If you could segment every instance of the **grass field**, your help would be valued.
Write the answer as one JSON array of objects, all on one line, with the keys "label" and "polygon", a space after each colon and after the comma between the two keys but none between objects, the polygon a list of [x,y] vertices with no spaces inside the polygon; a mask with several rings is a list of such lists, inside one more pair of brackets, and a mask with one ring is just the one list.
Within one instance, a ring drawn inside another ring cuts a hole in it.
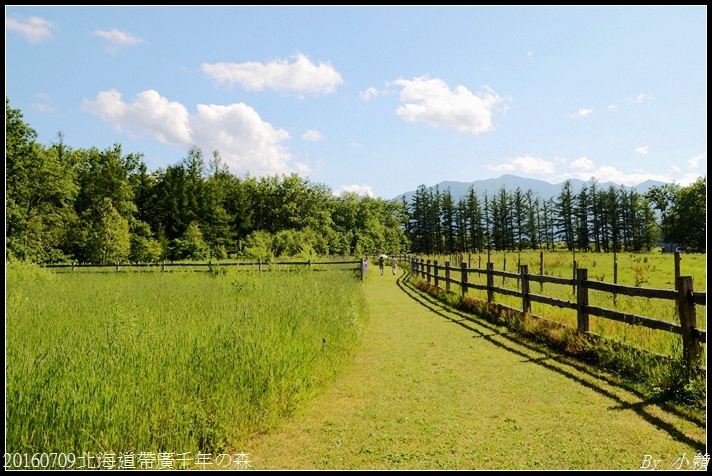
[{"label": "grass field", "polygon": [[[489,258],[496,271],[516,272],[520,263],[527,266],[530,274],[541,274],[569,279],[574,277],[574,258],[578,269],[588,269],[589,279],[627,286],[674,290],[675,264],[673,254],[651,253],[641,254],[619,253],[615,256],[611,253],[575,253],[560,251],[543,253],[528,251],[520,253],[490,253]],[[654,353],[676,357],[681,354],[682,342],[679,335],[590,316],[590,331],[629,344]],[[589,296],[590,305],[679,324],[675,301],[625,296],[614,296],[609,293],[590,291]],[[706,292],[706,277],[707,271],[705,254],[680,254],[680,276],[692,276],[695,291]],[[577,324],[576,311],[534,302],[532,306],[532,314],[575,328]],[[532,282],[530,292],[571,302],[576,302],[575,289],[571,286],[548,283],[541,285]],[[454,267],[461,259],[471,268],[486,270],[488,260],[488,254],[456,256],[432,256],[424,259],[437,260],[440,266],[449,260]],[[521,309],[521,298],[498,294],[494,297],[496,302],[517,309]],[[508,278],[495,277],[495,286],[518,291],[519,280]],[[706,330],[706,306],[698,306],[697,327]],[[486,286],[486,275],[472,272],[467,277],[469,282]],[[469,289],[467,295],[485,301],[488,294],[483,290]],[[460,272],[452,271],[451,278],[461,280]]]},{"label": "grass field", "polygon": [[238,447],[254,433],[269,430],[328,382],[348,360],[358,342],[367,316],[355,271],[302,271],[263,273],[230,271],[225,273],[94,273],[54,274],[46,270],[9,264],[6,276],[6,452],[11,453],[168,451],[217,453],[227,447]]},{"label": "grass field", "polygon": [[358,281],[358,270],[319,270],[297,267],[260,273],[233,268],[199,272],[96,272],[58,273],[9,263],[6,272],[6,454],[62,453],[174,452],[195,454],[249,453],[254,469],[543,469],[637,469],[647,453],[671,463],[677,457],[704,449],[706,430],[703,415],[674,416],[653,400],[620,386],[606,373],[565,362],[560,355],[525,341],[499,327],[466,316],[421,295],[406,281],[371,267],[365,284]]},{"label": "grass field", "polygon": [[697,451],[705,452],[706,432],[704,412],[685,417],[618,385],[611,374],[566,360],[556,352],[523,339],[476,316],[467,316],[416,290],[404,274],[379,276],[377,267],[371,268],[364,288],[369,307],[369,322],[355,359],[331,387],[307,404],[275,431],[257,436],[241,449],[249,454],[253,469],[384,470],[634,470],[643,468],[646,455],[653,455],[660,469],[673,470],[676,460],[685,453],[689,470]]}]

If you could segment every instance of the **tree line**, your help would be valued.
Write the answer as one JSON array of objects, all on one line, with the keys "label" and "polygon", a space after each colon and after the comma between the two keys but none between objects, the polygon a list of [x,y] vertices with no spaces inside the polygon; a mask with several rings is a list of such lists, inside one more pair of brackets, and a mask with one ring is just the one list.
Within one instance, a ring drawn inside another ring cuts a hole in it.
[{"label": "tree line", "polygon": [[466,195],[455,202],[449,189],[442,190],[438,187],[419,186],[409,205],[403,197],[402,202],[407,214],[406,228],[413,252],[429,254],[447,254],[465,252],[543,250],[554,250],[556,246],[570,251],[621,252],[649,252],[663,242],[679,243],[690,251],[706,253],[706,175],[687,187],[671,184],[651,187],[644,195],[631,188],[610,186],[602,188],[594,177],[578,191],[573,190],[572,181],[565,181],[559,194],[548,199],[543,199],[530,190],[524,191],[519,187],[512,191],[503,186],[494,194],[479,196],[472,185]]},{"label": "tree line", "polygon": [[594,178],[578,192],[566,181],[559,196],[544,200],[531,191],[501,189],[496,194],[479,196],[472,187],[467,195],[456,202],[448,190],[419,186],[411,202],[359,196],[353,192],[335,196],[328,186],[293,175],[257,177],[232,175],[217,150],[208,158],[195,146],[176,164],[150,172],[139,153],[125,153],[119,143],[107,149],[75,149],[64,143],[62,132],[49,147],[37,143],[37,133],[23,119],[21,111],[12,108],[6,96],[6,259],[19,259],[39,263],[76,262],[85,263],[146,262],[238,258],[269,260],[281,256],[300,257],[410,252],[433,254],[554,248],[559,246],[578,251],[649,251],[661,241],[680,243],[691,251],[706,252],[706,177],[685,188],[672,184],[652,188],[643,195],[625,187],[601,189]]},{"label": "tree line", "polygon": [[238,258],[269,260],[279,256],[358,255],[375,251],[393,253],[405,251],[408,241],[402,223],[402,207],[399,201],[357,196],[353,192],[335,196],[327,186],[309,181],[296,175],[256,177],[232,175],[216,150],[207,160],[201,149],[193,146],[177,164],[149,172],[141,154],[124,152],[119,144],[107,149],[74,149],[65,144],[61,132],[49,147],[37,143],[37,133],[23,119],[21,111],[12,108],[6,97],[6,259],[18,259],[41,263],[77,261],[83,263],[146,262]]}]

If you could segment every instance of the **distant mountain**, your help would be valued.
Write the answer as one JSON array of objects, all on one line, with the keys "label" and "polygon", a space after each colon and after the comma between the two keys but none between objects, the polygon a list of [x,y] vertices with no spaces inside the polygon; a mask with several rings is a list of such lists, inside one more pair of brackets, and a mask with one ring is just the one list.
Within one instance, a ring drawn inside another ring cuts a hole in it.
[{"label": "distant mountain", "polygon": [[[472,184],[478,198],[482,199],[486,193],[490,198],[504,186],[508,192],[513,192],[519,187],[524,194],[530,190],[541,199],[546,200],[559,195],[563,188],[563,183],[553,184],[540,180],[521,177],[509,174],[505,174],[498,178],[478,180],[471,182],[445,181],[429,187],[434,190],[436,186],[442,191],[449,189],[455,203],[467,195]],[[649,180],[627,189],[636,189],[641,195],[654,186],[664,186],[665,182]],[[589,186],[591,182],[577,179],[571,179],[572,191],[577,194],[584,185]],[[398,195],[395,199],[399,201],[404,197],[407,203],[411,203],[416,191],[412,190]],[[597,182],[598,190],[608,189],[611,184],[617,189],[622,185],[612,182]]]}]

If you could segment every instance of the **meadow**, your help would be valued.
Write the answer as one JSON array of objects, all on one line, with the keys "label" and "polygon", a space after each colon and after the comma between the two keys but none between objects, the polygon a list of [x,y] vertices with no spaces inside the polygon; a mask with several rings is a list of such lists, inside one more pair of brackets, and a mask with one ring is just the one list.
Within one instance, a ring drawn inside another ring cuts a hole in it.
[{"label": "meadow", "polygon": [[6,454],[138,452],[213,453],[241,447],[251,436],[268,431],[329,383],[353,353],[367,319],[366,306],[359,286],[358,271],[341,270],[272,272],[233,269],[216,272],[129,273],[60,273],[16,263],[6,263]]},{"label": "meadow", "polygon": [[[542,255],[537,251],[527,251],[520,253],[490,253],[489,258],[496,271],[516,272],[519,263],[527,266],[530,274],[552,276],[569,279],[574,277],[574,259],[578,269],[587,269],[589,279],[626,286],[674,290],[675,267],[673,254],[651,253],[640,254],[619,253],[615,256],[611,253],[574,253],[561,251],[543,253],[543,274],[542,269]],[[681,337],[676,334],[590,316],[590,331],[660,355],[677,356],[681,353]],[[675,301],[616,295],[591,290],[588,301],[591,305],[679,324]],[[706,293],[706,254],[681,254],[680,276],[693,276],[694,290]],[[577,324],[576,311],[534,302],[532,306],[532,314],[575,328]],[[571,302],[577,301],[574,286],[549,283],[544,284],[532,283],[530,292]],[[485,253],[457,256],[432,256],[424,259],[438,260],[439,266],[449,261],[458,267],[460,261],[467,263],[469,268],[486,269],[489,255]],[[521,309],[521,298],[496,293],[494,302],[517,309]],[[495,286],[518,291],[519,279],[495,277]],[[697,327],[706,330],[706,308],[699,305],[697,315]],[[472,283],[486,285],[486,274],[470,272],[467,280]],[[487,294],[485,290],[469,289],[467,295],[475,299],[486,300]],[[451,271],[451,277],[460,281],[460,271]],[[451,284],[453,292],[460,292],[459,288]],[[445,272],[440,270],[439,275],[444,276]]]}]

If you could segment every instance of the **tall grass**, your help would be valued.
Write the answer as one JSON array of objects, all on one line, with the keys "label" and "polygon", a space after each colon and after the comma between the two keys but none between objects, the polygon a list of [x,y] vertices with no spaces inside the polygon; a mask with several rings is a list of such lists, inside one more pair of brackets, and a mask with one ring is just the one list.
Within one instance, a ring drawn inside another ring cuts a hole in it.
[{"label": "tall grass", "polygon": [[214,454],[227,449],[238,449],[252,435],[274,427],[335,375],[357,345],[366,316],[365,303],[353,271],[261,273],[233,270],[216,273],[96,273],[55,274],[27,266],[9,265],[6,274],[6,453],[71,452],[206,452]]},{"label": "tall grass", "polygon": [[[574,257],[578,269],[587,269],[589,279],[629,286],[636,286],[659,289],[674,289],[675,264],[673,254],[651,253],[619,253],[615,256],[611,253],[575,253],[564,251],[544,252],[542,269],[542,257],[539,251],[524,251],[520,253],[492,253],[488,256],[495,270],[516,273],[518,264],[527,265],[530,274],[541,274],[569,279],[574,277]],[[676,357],[681,352],[682,344],[680,335],[590,316],[590,331],[640,348],[649,352]],[[596,291],[589,291],[589,301],[591,305],[679,324],[675,301],[625,296]],[[706,254],[681,254],[680,275],[692,276],[695,291],[706,292]],[[532,306],[532,314],[575,328],[577,324],[577,311],[534,302]],[[541,285],[531,282],[529,292],[571,302],[576,302],[576,294],[573,286],[548,283]],[[460,256],[469,267],[485,270],[487,266],[488,254]],[[521,298],[495,293],[495,302],[517,309],[521,309]],[[495,286],[519,291],[519,279],[495,277]],[[486,286],[486,274],[469,272],[468,282]],[[697,315],[697,328],[706,329],[706,308],[700,305]],[[482,290],[468,289],[467,295],[477,299],[487,300],[487,292]],[[434,256],[430,260],[437,260],[441,266],[446,261],[456,262],[458,257]],[[460,271],[452,271],[451,278],[461,280]],[[451,285],[452,289],[459,292],[456,285]]]},{"label": "tall grass", "polygon": [[[536,302],[532,303],[532,316],[544,317],[546,321],[529,319],[521,313],[522,302],[520,297],[495,292],[494,303],[488,303],[487,291],[478,289],[468,289],[464,297],[458,284],[450,284],[451,294],[434,289],[434,277],[429,284],[418,278],[413,281],[419,288],[455,306],[576,356],[616,372],[640,383],[653,393],[677,393],[673,398],[703,406],[706,397],[705,378],[688,381],[682,359],[682,338],[678,334],[591,316],[589,326],[591,334],[588,342],[576,335],[577,311]],[[674,289],[674,254],[649,253],[645,254],[618,254],[616,284],[661,289]],[[617,295],[596,291],[589,291],[589,305],[680,324],[675,301]],[[519,255],[515,253],[491,253],[489,258],[497,271],[516,272],[518,263],[527,264],[529,273],[569,278],[573,277],[573,254],[565,252],[546,253],[543,270],[539,252],[524,252]],[[577,269],[587,268],[589,279],[614,283],[614,263],[612,254],[590,253],[576,253]],[[706,292],[706,255],[682,254],[680,266],[680,276],[692,276],[695,291]],[[576,293],[573,286],[550,283],[540,284],[531,282],[529,292],[576,303]],[[485,270],[487,266],[487,255],[461,257],[468,267]],[[519,291],[519,279],[497,276],[494,283],[496,287]],[[486,286],[486,274],[469,271],[468,282]],[[706,330],[706,306],[698,306],[697,327]],[[701,345],[701,363],[706,364],[706,345]],[[441,265],[453,257],[430,257]],[[452,270],[451,279],[461,280],[461,272]],[[440,281],[440,287],[446,287],[445,281]],[[439,276],[446,274],[441,270]]]}]

